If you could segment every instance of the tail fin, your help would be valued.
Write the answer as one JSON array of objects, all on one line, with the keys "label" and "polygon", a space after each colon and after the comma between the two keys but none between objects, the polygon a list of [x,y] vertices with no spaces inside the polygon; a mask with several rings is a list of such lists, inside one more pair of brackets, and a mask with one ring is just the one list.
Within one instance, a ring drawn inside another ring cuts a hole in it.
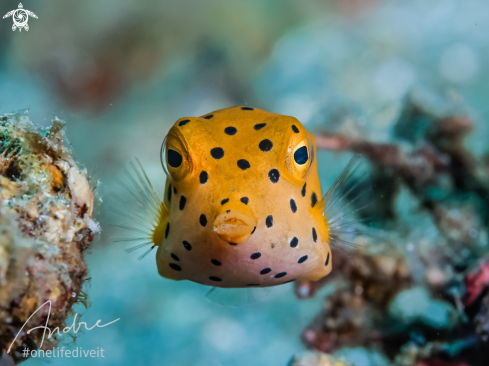
[{"label": "tail fin", "polygon": [[346,254],[352,250],[358,249],[359,244],[355,242],[357,237],[362,236],[370,237],[373,231],[365,225],[370,219],[368,213],[368,209],[371,204],[372,192],[367,165],[361,155],[356,154],[351,160],[322,199],[321,204],[324,219],[329,230],[329,237],[328,241],[331,247]]},{"label": "tail fin", "polygon": [[137,237],[125,237],[112,239],[115,242],[130,242],[139,243],[125,250],[129,253],[138,249],[151,245],[138,259],[142,259],[153,249],[163,243],[165,235],[169,228],[169,224],[168,220],[169,216],[168,211],[162,200],[156,192],[141,164],[139,160],[135,157],[134,161],[130,161],[129,167],[124,169],[125,179],[117,181],[122,190],[120,194],[112,193],[112,197],[116,200],[118,207],[110,207],[111,211],[125,219],[130,224],[120,223],[111,225],[137,233]]}]

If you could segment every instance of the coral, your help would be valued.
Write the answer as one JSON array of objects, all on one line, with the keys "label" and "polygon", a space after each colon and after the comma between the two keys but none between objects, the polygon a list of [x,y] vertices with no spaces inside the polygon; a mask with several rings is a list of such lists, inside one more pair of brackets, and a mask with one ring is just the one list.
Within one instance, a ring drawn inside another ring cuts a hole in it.
[{"label": "coral", "polygon": [[[373,245],[369,245],[347,257],[337,253],[333,257],[334,275],[312,284],[296,283],[296,292],[299,298],[313,296],[319,288],[327,284],[333,284],[336,290],[325,299],[323,312],[304,330],[302,337],[306,347],[333,354],[346,348],[361,347],[381,350],[394,366],[483,366],[489,363],[488,343],[489,339],[489,248],[487,244],[487,234],[489,227],[489,173],[486,160],[477,157],[464,146],[466,139],[474,124],[457,101],[451,98],[414,90],[404,99],[404,105],[394,126],[392,141],[379,143],[366,139],[359,126],[343,126],[337,121],[332,129],[321,128],[317,133],[318,147],[338,152],[347,151],[363,154],[370,163],[374,195],[369,211],[376,227],[390,229],[394,234],[378,238]],[[411,208],[408,214],[400,214],[399,195],[401,191],[408,192]],[[426,232],[413,230],[426,224],[427,220],[432,222],[438,235],[428,238]]]},{"label": "coral", "polygon": [[[0,343],[4,358],[12,343],[12,349],[8,354],[16,364],[22,360],[22,348],[37,349],[44,333],[41,329],[28,334],[26,330],[39,326],[44,326],[49,314],[49,327],[62,329],[73,305],[77,302],[88,271],[83,255],[99,230],[98,224],[92,219],[95,199],[87,173],[79,168],[65,142],[63,129],[64,123],[56,119],[48,129],[35,126],[25,114],[11,114],[0,117],[0,329]],[[45,337],[44,346],[55,346],[58,339]],[[49,299],[51,303],[51,313],[48,306],[37,309]],[[20,331],[25,322],[27,326]]]},{"label": "coral", "polygon": [[[389,334],[391,337],[396,331],[391,325],[393,318],[389,317],[389,306],[396,295],[411,285],[412,278],[406,263],[401,254],[393,245],[386,243],[383,252],[360,251],[349,257],[335,255],[333,265],[342,276],[336,276],[338,282],[336,291],[325,299],[324,309],[322,314],[303,333],[303,341],[318,350],[329,353],[342,347],[373,344]],[[387,334],[381,333],[380,328],[385,329]]]}]

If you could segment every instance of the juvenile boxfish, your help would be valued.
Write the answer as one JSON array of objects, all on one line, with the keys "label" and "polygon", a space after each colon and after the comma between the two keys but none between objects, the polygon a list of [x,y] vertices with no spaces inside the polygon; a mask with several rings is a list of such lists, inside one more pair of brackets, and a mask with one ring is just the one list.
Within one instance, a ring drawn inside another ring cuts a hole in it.
[{"label": "juvenile boxfish", "polygon": [[318,280],[332,272],[331,246],[340,242],[333,229],[345,231],[343,214],[336,201],[343,183],[358,164],[359,157],[355,156],[326,195],[322,195],[317,166],[315,137],[295,118],[249,107],[239,106],[215,111],[200,117],[184,117],[177,120],[166,136],[161,149],[162,164],[167,174],[163,201],[159,197],[138,161],[132,164],[132,171],[129,175],[138,189],[134,194],[138,204],[124,215],[138,223],[145,224],[144,213],[150,211],[152,220],[148,231],[141,227],[125,227],[148,235],[144,237],[121,239],[121,241],[140,240],[145,241],[128,251],[147,246],[157,248],[156,259],[159,275],[174,280],[188,280],[211,286],[230,288],[275,286],[295,280]]}]

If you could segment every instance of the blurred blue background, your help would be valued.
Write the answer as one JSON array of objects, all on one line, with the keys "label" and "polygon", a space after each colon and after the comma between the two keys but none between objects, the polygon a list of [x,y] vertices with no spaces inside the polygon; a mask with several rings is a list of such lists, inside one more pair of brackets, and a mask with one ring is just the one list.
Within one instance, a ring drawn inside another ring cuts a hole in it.
[{"label": "blurred blue background", "polygon": [[[328,114],[347,107],[352,124],[360,126],[369,138],[376,141],[387,141],[404,95],[410,90],[428,85],[432,88],[453,91],[476,123],[476,132],[470,138],[471,150],[481,155],[487,146],[488,125],[482,122],[488,115],[489,75],[489,3],[484,0],[377,1],[373,0],[210,0],[202,1],[180,0],[100,0],[96,1],[26,0],[22,4],[40,18],[29,20],[30,31],[12,32],[10,18],[0,21],[0,114],[28,107],[31,120],[47,125],[56,115],[67,122],[67,134],[77,157],[102,182],[98,192],[103,201],[98,216],[104,230],[87,258],[91,280],[86,290],[92,305],[86,310],[80,305],[76,309],[90,325],[100,318],[103,323],[118,318],[122,318],[111,326],[77,334],[76,345],[88,349],[104,348],[106,357],[93,359],[52,359],[52,365],[143,365],[219,366],[224,365],[283,366],[296,351],[301,351],[300,332],[320,312],[325,288],[315,299],[301,302],[294,297],[291,283],[276,289],[261,302],[242,308],[221,307],[204,299],[208,288],[193,283],[169,281],[158,276],[153,253],[140,261],[109,240],[114,234],[108,225],[107,199],[124,164],[137,155],[160,190],[164,188],[164,174],[159,162],[159,148],[168,129],[180,116],[194,116],[234,105],[247,105],[297,117],[311,130],[322,125]],[[327,189],[349,158],[320,152],[319,165],[322,184]],[[385,362],[375,356],[372,362],[362,356],[355,361],[357,366],[380,366]],[[4,14],[18,6],[16,1],[1,1],[0,13]],[[43,360],[30,359],[27,365],[46,364]],[[67,346],[72,348],[69,337],[65,337]]]}]

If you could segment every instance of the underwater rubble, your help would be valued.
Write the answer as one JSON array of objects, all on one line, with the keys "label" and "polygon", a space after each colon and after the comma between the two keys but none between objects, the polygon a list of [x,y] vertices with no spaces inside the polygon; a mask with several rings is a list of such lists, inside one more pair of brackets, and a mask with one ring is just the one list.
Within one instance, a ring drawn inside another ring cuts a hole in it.
[{"label": "underwater rubble", "polygon": [[[28,334],[28,329],[47,325],[53,330],[57,327],[62,330],[74,304],[88,301],[81,289],[87,277],[87,268],[84,255],[99,230],[99,224],[92,219],[94,207],[94,193],[87,173],[75,162],[64,135],[64,123],[55,119],[50,127],[42,128],[32,123],[23,112],[0,116],[0,321],[1,365],[23,362],[22,349],[27,348],[34,350],[40,347],[44,332],[41,328]],[[54,348],[59,340],[55,336],[48,339],[47,332],[43,342],[43,348]],[[51,309],[48,305],[41,306],[50,300]]]},{"label": "underwater rubble", "polygon": [[[353,362],[351,357],[344,358],[355,366],[489,366],[489,247],[488,243],[489,215],[489,172],[487,155],[478,157],[465,146],[468,134],[475,124],[460,105],[448,96],[413,89],[405,98],[404,103],[394,125],[392,141],[379,143],[367,140],[361,133],[345,133],[336,120],[335,128],[319,130],[316,135],[318,148],[336,152],[352,152],[361,154],[370,162],[374,202],[369,208],[375,230],[387,230],[392,234],[370,238],[371,242],[348,256],[337,251],[333,257],[333,270],[332,275],[310,285],[309,291],[301,291],[302,282],[296,283],[296,293],[299,298],[313,297],[322,286],[333,285],[335,290],[324,299],[322,311],[302,333],[302,339],[307,348],[328,354],[345,356],[353,349],[380,354],[383,362]],[[411,206],[407,213],[399,214],[400,196],[403,190]],[[431,236],[421,230],[425,222],[422,217],[427,217],[437,234]],[[322,366],[319,361],[310,365]]]}]

